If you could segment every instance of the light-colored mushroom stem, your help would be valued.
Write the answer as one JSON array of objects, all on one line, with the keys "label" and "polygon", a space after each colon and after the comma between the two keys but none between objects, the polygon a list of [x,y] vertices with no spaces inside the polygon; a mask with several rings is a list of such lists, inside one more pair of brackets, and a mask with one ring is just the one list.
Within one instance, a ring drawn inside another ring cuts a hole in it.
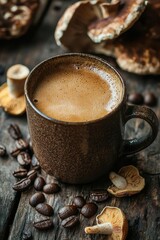
[{"label": "light-colored mushroom stem", "polygon": [[113,228],[111,223],[107,222],[106,223],[98,224],[93,226],[87,227],[85,229],[85,233],[90,234],[102,234],[111,235],[113,231]]},{"label": "light-colored mushroom stem", "polygon": [[127,186],[127,182],[125,178],[119,175],[114,172],[110,172],[109,177],[112,183],[119,189],[125,189]]},{"label": "light-colored mushroom stem", "polygon": [[9,68],[7,72],[7,82],[9,93],[11,96],[16,98],[19,97],[24,94],[24,87],[25,81],[29,74],[29,70],[26,66],[19,64],[18,64]]}]

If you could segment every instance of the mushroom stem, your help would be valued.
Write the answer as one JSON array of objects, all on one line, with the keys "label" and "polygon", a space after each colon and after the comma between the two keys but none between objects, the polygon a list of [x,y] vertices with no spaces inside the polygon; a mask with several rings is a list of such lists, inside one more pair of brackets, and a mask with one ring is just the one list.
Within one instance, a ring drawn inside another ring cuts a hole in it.
[{"label": "mushroom stem", "polygon": [[107,222],[106,223],[98,224],[93,226],[87,227],[85,229],[85,233],[90,234],[102,234],[111,235],[113,231],[113,228],[111,223]]},{"label": "mushroom stem", "polygon": [[25,81],[29,74],[29,69],[25,66],[20,64],[16,64],[9,68],[7,72],[7,82],[9,93],[11,96],[16,98],[24,94],[24,85]]},{"label": "mushroom stem", "polygon": [[127,182],[125,178],[119,175],[114,172],[110,172],[109,177],[112,183],[119,189],[125,189],[127,186]]}]

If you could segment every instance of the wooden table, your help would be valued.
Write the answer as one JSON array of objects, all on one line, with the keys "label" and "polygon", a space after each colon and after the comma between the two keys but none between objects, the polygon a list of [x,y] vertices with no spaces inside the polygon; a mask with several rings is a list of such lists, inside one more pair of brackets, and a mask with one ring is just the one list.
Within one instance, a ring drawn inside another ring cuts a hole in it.
[{"label": "wooden table", "polygon": [[[33,189],[23,193],[18,193],[13,190],[12,186],[15,180],[11,173],[18,167],[18,162],[8,154],[5,158],[0,159],[0,239],[18,240],[22,239],[23,232],[29,227],[35,240],[87,240],[92,239],[97,240],[106,238],[103,236],[87,236],[84,232],[84,226],[91,225],[95,222],[95,216],[88,220],[80,215],[80,225],[73,230],[67,230],[61,227],[57,214],[58,209],[63,206],[72,202],[74,196],[79,195],[83,195],[88,199],[91,190],[97,188],[106,188],[110,184],[107,178],[94,183],[80,186],[61,184],[62,190],[59,194],[48,196],[46,201],[54,207],[54,229],[46,232],[39,232],[33,228],[32,223],[39,215],[27,202],[34,191]],[[148,148],[136,155],[121,160],[121,165],[133,164],[139,168],[146,181],[145,189],[137,195],[120,199],[115,197],[109,198],[107,202],[99,205],[98,213],[102,210],[105,205],[108,205],[120,207],[125,213],[129,221],[129,227],[128,240],[156,240],[160,239],[160,163],[160,134],[159,133],[156,141]],[[20,63],[24,64],[31,68],[41,61],[47,58],[65,52],[56,46],[53,35],[57,21],[66,7],[73,1],[69,0],[64,0],[61,9],[55,6],[57,3],[53,1],[44,20],[35,31],[26,36],[21,39],[12,41],[0,41],[0,64],[4,65],[6,69],[13,64]],[[113,59],[106,59],[116,67],[127,82],[128,92],[139,91],[143,93],[148,90],[152,90],[158,96],[160,96],[160,77],[148,76],[138,76],[123,71],[118,68]],[[10,148],[14,143],[7,132],[7,128],[10,123],[18,123],[26,139],[28,135],[26,116],[18,117],[13,117],[8,115],[1,110],[0,113],[0,142],[6,145],[8,153]],[[143,121],[138,119],[129,122],[127,125],[126,137],[137,137],[143,133],[149,129]],[[160,118],[160,108],[157,107],[153,109]],[[5,76],[0,76],[0,83],[6,81]],[[44,175],[44,177],[48,180],[52,177]]]}]

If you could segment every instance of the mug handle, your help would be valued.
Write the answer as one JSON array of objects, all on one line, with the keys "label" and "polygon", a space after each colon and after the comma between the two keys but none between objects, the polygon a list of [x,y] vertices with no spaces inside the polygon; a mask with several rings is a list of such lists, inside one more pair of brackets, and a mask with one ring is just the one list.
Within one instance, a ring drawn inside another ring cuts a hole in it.
[{"label": "mug handle", "polygon": [[139,118],[145,120],[150,125],[151,129],[149,133],[145,136],[142,137],[138,139],[137,138],[130,140],[125,140],[123,141],[122,152],[123,155],[129,155],[137,152],[149,146],[155,139],[158,133],[159,122],[157,117],[155,113],[149,108],[142,106],[131,105],[127,105],[127,108],[125,114],[125,125],[127,121],[133,118]]}]

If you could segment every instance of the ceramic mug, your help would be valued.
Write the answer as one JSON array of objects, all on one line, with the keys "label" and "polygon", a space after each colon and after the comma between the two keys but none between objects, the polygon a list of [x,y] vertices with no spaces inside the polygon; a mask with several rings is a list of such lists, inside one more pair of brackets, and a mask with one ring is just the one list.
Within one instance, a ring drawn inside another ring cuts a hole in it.
[{"label": "ceramic mug", "polygon": [[[158,130],[158,120],[155,114],[151,109],[141,106],[128,105],[126,102],[126,88],[123,80],[119,73],[105,61],[97,57],[85,54],[65,54],[60,56],[56,56],[41,63],[33,69],[26,81],[25,88],[25,93],[27,108],[27,115],[30,134],[35,154],[39,161],[41,166],[48,174],[53,175],[60,180],[64,182],[77,184],[90,182],[109,172],[116,164],[120,155],[125,154],[127,155],[135,153],[145,148],[151,144],[157,136]],[[39,111],[34,105],[32,96],[40,78],[49,72],[57,61],[61,62],[67,60],[75,61],[77,57],[83,62],[88,61],[91,63],[97,64],[98,68],[102,66],[116,74],[121,82],[122,88],[122,98],[120,102],[110,113],[100,119],[84,122],[66,122],[51,118]],[[128,140],[123,140],[124,132],[124,128],[127,121],[132,118],[140,118],[148,122],[151,128],[149,134],[138,139]]]}]

